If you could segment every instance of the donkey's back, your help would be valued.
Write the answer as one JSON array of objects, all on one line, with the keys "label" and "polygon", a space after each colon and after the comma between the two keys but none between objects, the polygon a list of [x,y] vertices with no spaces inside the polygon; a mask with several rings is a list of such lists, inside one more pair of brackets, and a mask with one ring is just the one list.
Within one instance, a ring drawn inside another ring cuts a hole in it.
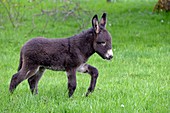
[{"label": "donkey's back", "polygon": [[[69,54],[68,39],[55,39],[39,38],[35,38],[29,41],[23,46],[21,51],[21,55],[25,63],[29,63],[33,64],[38,65],[41,67],[42,67],[55,70],[65,70],[65,67],[63,66],[67,65],[65,63],[67,59],[68,61],[69,56]],[[67,55],[68,57],[66,57]]]}]

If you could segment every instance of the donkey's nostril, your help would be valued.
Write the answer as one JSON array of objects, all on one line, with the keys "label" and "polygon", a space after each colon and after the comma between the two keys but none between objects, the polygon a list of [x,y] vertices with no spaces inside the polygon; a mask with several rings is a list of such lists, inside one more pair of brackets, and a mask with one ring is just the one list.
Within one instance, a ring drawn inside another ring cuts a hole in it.
[{"label": "donkey's nostril", "polygon": [[109,59],[112,59],[113,57],[114,56],[109,56]]},{"label": "donkey's nostril", "polygon": [[114,57],[112,56],[110,56],[106,59],[110,60]]}]

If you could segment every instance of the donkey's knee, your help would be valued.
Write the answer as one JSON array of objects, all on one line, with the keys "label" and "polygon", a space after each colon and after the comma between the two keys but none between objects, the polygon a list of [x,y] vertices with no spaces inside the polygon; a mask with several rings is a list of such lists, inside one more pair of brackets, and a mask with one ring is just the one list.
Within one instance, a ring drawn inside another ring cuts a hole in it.
[{"label": "donkey's knee", "polygon": [[88,68],[88,72],[91,76],[92,78],[97,79],[98,77],[98,73],[99,75],[97,68],[94,67],[89,65]]},{"label": "donkey's knee", "polygon": [[90,74],[92,78],[93,80],[94,78],[95,83],[98,77],[99,73],[97,69],[97,68],[90,66],[89,65],[89,69],[90,71],[91,69]]}]

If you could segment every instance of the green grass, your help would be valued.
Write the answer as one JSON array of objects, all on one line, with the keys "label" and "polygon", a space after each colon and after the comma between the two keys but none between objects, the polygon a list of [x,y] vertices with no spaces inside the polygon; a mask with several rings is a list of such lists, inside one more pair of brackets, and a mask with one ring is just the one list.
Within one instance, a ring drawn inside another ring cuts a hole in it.
[{"label": "green grass", "polygon": [[[14,24],[19,27],[13,28],[1,3],[0,6],[0,75],[0,113],[44,113],[51,112],[60,113],[64,112],[89,113],[148,113],[170,113],[170,31],[170,13],[162,12],[158,14],[152,14],[152,10],[157,0],[116,0],[118,2],[106,3],[105,0],[97,1],[99,0],[75,2],[80,4],[79,8],[75,13],[76,16],[70,16],[64,20],[63,12],[64,8],[60,7],[64,5],[68,6],[68,3],[56,2],[51,0],[38,3],[38,1],[29,3],[26,1],[20,1],[14,0],[11,3],[15,11],[10,11],[13,14]],[[67,91],[67,78],[64,72],[46,71],[39,84],[39,95],[34,96],[30,93],[27,81],[22,82],[17,88],[13,95],[10,95],[8,90],[10,79],[17,69],[19,60],[19,53],[20,49],[25,42],[33,37],[42,36],[50,38],[55,37],[67,37],[73,35],[91,27],[91,19],[94,14],[100,15],[104,12],[108,12],[107,30],[111,33],[114,53],[114,58],[110,62],[103,60],[96,54],[89,59],[88,63],[98,68],[99,72],[99,77],[95,91],[88,97],[84,97],[90,82],[90,75],[77,73],[77,88],[72,98],[68,98]],[[40,16],[36,16],[34,20],[36,26],[33,30],[32,18],[34,14],[41,14],[41,9],[48,10],[56,9],[60,12],[55,15],[51,16],[44,15]],[[74,8],[75,4],[71,2],[67,10]],[[43,29],[47,20],[48,22],[47,26]],[[17,20],[17,16],[16,12],[20,12]]]}]

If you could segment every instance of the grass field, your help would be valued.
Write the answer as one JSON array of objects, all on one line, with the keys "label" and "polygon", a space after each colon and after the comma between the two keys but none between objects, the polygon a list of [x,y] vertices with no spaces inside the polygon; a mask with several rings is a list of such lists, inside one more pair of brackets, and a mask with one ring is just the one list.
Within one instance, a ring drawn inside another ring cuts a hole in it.
[{"label": "grass field", "polygon": [[[82,0],[81,2],[75,1],[74,3],[62,2],[55,0],[47,0],[43,1],[37,0],[33,2],[13,0],[9,5],[6,1],[8,0],[2,0],[9,10],[11,14],[11,19],[16,27],[14,29],[5,9],[0,2],[0,84],[0,113],[83,113],[170,113],[170,13],[166,13],[164,12],[152,14],[152,10],[157,0],[117,0],[117,2],[106,3],[106,0]],[[67,78],[65,72],[56,72],[47,70],[39,83],[39,95],[34,96],[30,93],[27,81],[22,82],[15,91],[13,95],[10,94],[8,90],[10,80],[13,74],[17,71],[19,60],[19,53],[20,49],[25,42],[30,39],[38,36],[42,36],[50,38],[57,37],[66,37],[71,36],[91,27],[91,19],[94,14],[102,15],[103,12],[107,12],[108,16],[107,30],[111,33],[114,53],[114,58],[109,62],[102,59],[96,54],[89,59],[88,63],[98,68],[99,72],[99,77],[95,91],[87,97],[84,97],[90,82],[90,75],[77,73],[77,88],[72,98],[68,98],[67,85]],[[72,10],[74,15],[67,16],[67,12]],[[41,12],[42,8],[46,13],[42,14]],[[53,10],[57,11],[58,13],[51,11]]]}]

